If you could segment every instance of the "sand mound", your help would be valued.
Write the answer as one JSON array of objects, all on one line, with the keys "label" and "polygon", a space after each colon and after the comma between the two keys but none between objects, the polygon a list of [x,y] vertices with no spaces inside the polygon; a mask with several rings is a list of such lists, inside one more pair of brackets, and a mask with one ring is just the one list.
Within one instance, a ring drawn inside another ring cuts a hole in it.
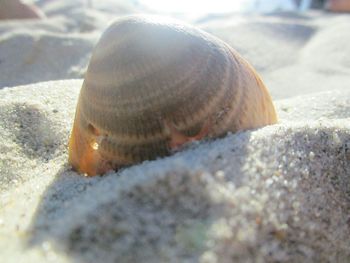
[{"label": "sand mound", "polygon": [[40,30],[36,31],[30,30],[17,29],[7,34],[0,35],[0,58],[1,62],[0,73],[1,77],[0,82],[0,86],[11,86],[48,80],[69,78],[79,78],[83,77],[86,66],[90,58],[90,53],[95,39],[93,35],[83,36],[76,36],[72,35],[68,36],[58,33],[48,33]]},{"label": "sand mound", "polygon": [[349,27],[350,15],[335,15],[315,12],[303,14],[275,14],[268,16],[227,16],[214,18],[198,24],[204,29],[223,39],[240,52],[258,69],[270,90],[273,97],[277,99],[334,89],[348,90],[350,86],[348,77],[350,73],[349,66],[350,61],[348,40],[350,39],[350,32]]},{"label": "sand mound", "polygon": [[37,262],[55,259],[60,262],[123,262],[230,262],[280,261],[291,262],[346,262],[350,255],[349,223],[350,179],[350,141],[349,110],[350,92],[328,92],[298,97],[276,102],[282,123],[260,129],[229,135],[224,138],[195,144],[171,157],[143,163],[103,177],[84,178],[71,171],[67,163],[67,142],[81,81],[57,81],[0,90],[0,135],[1,139],[0,168],[1,209],[0,214],[0,251],[6,251],[5,257],[11,261]]},{"label": "sand mound", "polygon": [[[226,41],[235,48],[254,65],[262,76],[270,90],[273,98],[278,99],[335,89],[349,90],[349,83],[350,67],[349,44],[350,34],[348,28],[350,21],[350,15],[338,15],[316,12],[303,14],[287,13],[278,13],[265,16],[256,15],[246,16],[239,15],[211,16],[187,21],[213,34]],[[137,6],[128,6],[119,2],[112,5],[109,1],[105,0],[100,2],[94,1],[94,8],[88,8],[87,1],[70,2],[64,3],[52,1],[45,1],[41,6],[50,18],[43,21],[38,21],[23,23],[14,21],[0,24],[0,87],[13,86],[50,80],[77,78],[82,78],[90,58],[92,49],[104,29],[120,15],[139,13]]]}]

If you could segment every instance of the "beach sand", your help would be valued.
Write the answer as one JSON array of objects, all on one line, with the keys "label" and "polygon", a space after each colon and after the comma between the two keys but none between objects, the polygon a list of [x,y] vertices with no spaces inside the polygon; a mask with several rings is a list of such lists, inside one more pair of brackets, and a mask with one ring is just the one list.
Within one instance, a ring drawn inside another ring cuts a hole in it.
[{"label": "beach sand", "polygon": [[350,19],[350,15],[335,15],[319,12],[311,12],[302,14],[280,13],[248,17],[241,15],[214,16],[188,21],[228,42],[253,64],[261,74],[273,96],[280,120],[278,124],[226,136],[220,139],[194,143],[171,157],[146,162],[99,177],[88,178],[75,173],[67,163],[67,143],[72,124],[79,91],[92,48],[105,28],[119,15],[140,12],[132,7],[117,6],[111,11],[102,6],[92,10],[86,10],[63,3],[42,1],[41,7],[49,16],[47,20],[26,22],[0,22],[0,262],[204,262],[350,262]]}]

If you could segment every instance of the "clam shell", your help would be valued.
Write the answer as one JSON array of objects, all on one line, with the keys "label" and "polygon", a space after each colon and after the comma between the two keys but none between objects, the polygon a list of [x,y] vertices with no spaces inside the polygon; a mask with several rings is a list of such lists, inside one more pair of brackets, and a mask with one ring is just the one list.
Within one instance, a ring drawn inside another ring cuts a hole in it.
[{"label": "clam shell", "polygon": [[276,123],[277,119],[274,107],[270,96],[260,77],[248,62],[226,43],[203,31],[177,22],[141,17],[129,17],[120,20],[111,25],[102,36],[93,53],[79,97],[69,145],[69,162],[77,171],[91,175],[101,174],[109,170],[171,154],[172,150],[189,141],[223,136],[228,132],[234,132]]}]

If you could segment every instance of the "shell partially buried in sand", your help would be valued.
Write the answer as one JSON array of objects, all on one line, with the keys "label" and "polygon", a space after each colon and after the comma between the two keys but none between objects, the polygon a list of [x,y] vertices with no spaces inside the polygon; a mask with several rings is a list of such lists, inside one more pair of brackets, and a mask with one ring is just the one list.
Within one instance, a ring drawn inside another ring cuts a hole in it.
[{"label": "shell partially buried in sand", "polygon": [[277,119],[271,97],[259,76],[248,62],[224,42],[198,29],[178,23],[143,17],[128,17],[120,20],[111,25],[102,36],[93,53],[79,97],[73,128],[69,143],[69,162],[77,171],[90,175],[102,174],[109,170],[171,154],[173,150],[190,141],[223,136],[228,132],[234,132],[276,123]]}]

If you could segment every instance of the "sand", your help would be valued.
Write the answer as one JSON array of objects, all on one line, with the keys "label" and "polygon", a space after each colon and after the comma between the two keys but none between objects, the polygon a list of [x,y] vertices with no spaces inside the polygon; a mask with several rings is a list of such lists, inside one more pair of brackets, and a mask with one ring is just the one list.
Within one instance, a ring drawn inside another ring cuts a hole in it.
[{"label": "sand", "polygon": [[9,262],[259,262],[350,262],[350,63],[349,34],[350,16],[313,12],[302,14],[276,14],[248,17],[237,15],[214,16],[189,21],[227,41],[244,55],[259,71],[271,91],[280,119],[278,124],[254,130],[232,134],[220,139],[195,143],[173,156],[143,163],[102,177],[86,178],[72,171],[67,162],[67,142],[73,119],[78,94],[91,51],[102,31],[116,15],[132,12],[128,7],[113,15],[102,6],[85,12],[71,6],[43,1],[40,6],[53,17],[46,21],[24,22],[0,22],[0,163],[0,262]]}]

